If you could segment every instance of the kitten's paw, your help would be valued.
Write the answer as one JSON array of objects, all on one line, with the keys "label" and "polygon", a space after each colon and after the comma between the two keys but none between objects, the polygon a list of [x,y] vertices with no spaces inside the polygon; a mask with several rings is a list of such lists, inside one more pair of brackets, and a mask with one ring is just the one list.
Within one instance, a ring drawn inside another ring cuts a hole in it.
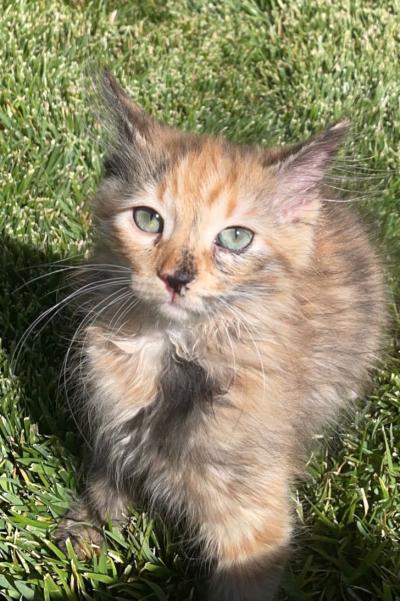
[{"label": "kitten's paw", "polygon": [[62,519],[55,532],[55,538],[58,545],[65,552],[67,539],[70,539],[76,554],[82,560],[91,556],[95,553],[99,553],[102,545],[104,544],[104,538],[100,529],[94,525],[88,506],[83,499],[76,499],[73,503],[70,509]]},{"label": "kitten's paw", "polygon": [[65,552],[67,548],[66,543],[69,538],[71,542],[78,559],[82,560],[100,552],[102,545],[104,545],[104,539],[100,530],[83,522],[78,522],[67,515],[60,523],[55,532],[55,539],[59,547]]}]

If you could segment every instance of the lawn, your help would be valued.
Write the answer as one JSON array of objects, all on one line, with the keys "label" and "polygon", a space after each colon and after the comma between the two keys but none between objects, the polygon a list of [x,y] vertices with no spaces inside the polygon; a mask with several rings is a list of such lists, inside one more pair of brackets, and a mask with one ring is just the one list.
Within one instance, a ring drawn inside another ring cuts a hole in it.
[{"label": "lawn", "polygon": [[57,269],[50,263],[70,261],[84,254],[91,244],[91,231],[87,200],[93,194],[100,179],[103,141],[87,76],[107,64],[138,102],[157,117],[188,130],[219,132],[236,141],[275,144],[299,140],[345,114],[352,119],[353,131],[337,169],[369,224],[387,266],[392,319],[386,355],[376,375],[369,398],[359,401],[356,413],[333,435],[321,440],[321,450],[310,459],[307,480],[292,492],[299,519],[293,554],[287,570],[281,598],[294,601],[400,600],[400,489],[400,398],[399,321],[394,303],[400,289],[400,209],[399,160],[400,122],[400,7],[397,0],[305,0],[113,1],[1,0],[0,27],[0,599],[122,599],[182,601],[193,597],[193,562],[178,537],[143,514],[133,514],[128,528],[121,532],[110,525],[106,531],[107,549],[86,563],[79,561],[70,547],[66,555],[54,545],[53,532],[78,481],[81,441],[65,407],[65,392],[60,373],[71,330],[69,312],[62,312],[43,328],[31,333],[12,371],[11,361],[18,341],[37,316],[60,299],[61,273],[27,282]]}]

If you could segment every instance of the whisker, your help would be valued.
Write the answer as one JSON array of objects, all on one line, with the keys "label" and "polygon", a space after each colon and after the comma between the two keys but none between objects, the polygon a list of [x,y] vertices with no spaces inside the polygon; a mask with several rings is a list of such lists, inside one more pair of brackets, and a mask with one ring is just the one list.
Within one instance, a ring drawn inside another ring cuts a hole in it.
[{"label": "whisker", "polygon": [[109,285],[121,285],[120,278],[116,283],[109,279],[107,282],[95,283],[89,283],[74,291],[66,297],[39,315],[25,331],[17,344],[11,359],[12,370],[15,371],[22,349],[25,344],[27,339],[36,327],[40,323],[50,315],[49,319],[39,331],[37,335],[39,335],[43,328],[50,321],[69,303],[81,295],[93,292],[93,290],[105,287]]},{"label": "whisker", "polygon": [[[79,431],[89,448],[93,448],[80,427],[79,421],[76,417],[73,409],[68,390],[68,383],[67,368],[71,352],[72,349],[80,333],[88,324],[90,325],[96,319],[108,308],[113,304],[121,300],[121,291],[117,290],[98,302],[93,309],[86,314],[76,329],[65,354],[59,380],[59,385],[62,377],[63,379],[63,387],[69,410]],[[105,301],[106,304],[99,313],[97,310]],[[115,294],[119,295],[116,299],[110,300]],[[79,361],[80,369],[83,361]],[[129,293],[126,291],[122,296]],[[80,358],[82,358],[82,354],[81,352]]]},{"label": "whisker", "polygon": [[[89,293],[99,288],[107,287],[108,284],[115,285],[119,283],[124,286],[129,286],[131,281],[124,276],[120,276],[122,277],[117,277],[109,278],[103,281],[99,281],[95,280],[91,282],[93,284],[93,288],[89,288],[86,293]],[[71,283],[64,286],[59,287],[44,296],[43,298],[49,294],[56,292],[60,292],[71,288]],[[77,288],[76,291],[79,292],[80,288]],[[82,307],[83,306],[87,303],[83,303]]]},{"label": "whisker", "polygon": [[86,253],[78,253],[78,254],[70,256],[71,257],[64,257],[58,260],[45,263],[43,263],[32,265],[25,266],[21,267],[17,270],[18,272],[35,269],[52,266],[54,265],[58,265],[69,260],[74,260],[77,258],[84,258],[85,254]]},{"label": "whisker", "polygon": [[220,299],[225,306],[226,310],[232,314],[241,324],[247,332],[254,347],[256,351],[258,358],[262,374],[263,384],[263,391],[265,394],[266,386],[266,381],[265,370],[261,355],[261,354],[249,326],[251,325],[245,322],[249,320],[245,320],[242,313],[238,307],[233,307],[221,299]]},{"label": "whisker", "polygon": [[[97,272],[98,271],[110,273],[116,273],[126,271],[131,273],[131,270],[122,266],[116,266],[104,264],[100,264],[100,267],[96,264],[85,264],[87,265],[68,266],[64,266],[61,268],[54,270],[31,279],[19,286],[15,291],[16,292],[31,284],[36,281],[49,277],[59,273],[64,273],[67,271],[79,271],[83,272],[84,270]],[[103,265],[108,268],[106,269],[103,266]],[[113,267],[111,269],[108,267]]]},{"label": "whisker", "polygon": [[[132,291],[125,299],[116,313],[108,326],[110,330],[114,330],[114,324],[116,324],[118,320],[122,321],[125,316],[131,309],[131,305],[132,301],[136,301],[132,308],[136,306],[137,302],[134,296],[132,299]],[[115,334],[118,334],[124,325],[122,322],[120,327]]]}]

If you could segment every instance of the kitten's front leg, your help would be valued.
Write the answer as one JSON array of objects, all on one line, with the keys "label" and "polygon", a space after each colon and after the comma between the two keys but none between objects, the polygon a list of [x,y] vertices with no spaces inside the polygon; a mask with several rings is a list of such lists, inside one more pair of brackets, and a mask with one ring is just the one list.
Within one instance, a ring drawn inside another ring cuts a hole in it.
[{"label": "kitten's front leg", "polygon": [[66,541],[69,537],[80,560],[94,552],[99,550],[104,540],[102,535],[101,526],[108,521],[123,522],[126,518],[126,512],[128,505],[127,497],[118,493],[115,488],[104,475],[98,474],[92,475],[88,481],[87,489],[83,495],[74,499],[69,510],[62,519],[56,530],[55,537],[60,547],[65,549]]}]

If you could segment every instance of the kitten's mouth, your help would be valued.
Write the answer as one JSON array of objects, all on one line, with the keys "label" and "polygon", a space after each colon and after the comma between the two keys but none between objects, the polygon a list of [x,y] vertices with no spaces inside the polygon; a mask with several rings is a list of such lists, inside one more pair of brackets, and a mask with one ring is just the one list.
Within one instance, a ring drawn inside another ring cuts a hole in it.
[{"label": "kitten's mouth", "polygon": [[172,305],[178,306],[182,308],[186,308],[186,304],[187,302],[185,299],[185,294],[179,293],[175,291],[171,291],[170,293],[170,297],[168,302],[171,306]]},{"label": "kitten's mouth", "polygon": [[191,317],[195,317],[196,315],[200,315],[203,311],[198,302],[188,301],[183,294],[181,294],[175,291],[170,291],[168,299],[165,300],[159,304],[159,309],[161,313],[172,319],[185,320]]},{"label": "kitten's mouth", "polygon": [[186,311],[189,310],[185,301],[184,296],[185,295],[180,294],[175,291],[171,291],[169,299],[166,304],[172,307],[176,307],[177,309]]},{"label": "kitten's mouth", "polygon": [[181,308],[185,308],[186,303],[185,298],[187,291],[187,286],[182,286],[175,288],[173,288],[166,284],[166,290],[169,296],[168,304],[177,306]]},{"label": "kitten's mouth", "polygon": [[170,299],[170,300],[159,305],[159,309],[162,314],[170,319],[174,320],[186,320],[191,316],[193,312],[187,307],[182,305],[182,303],[178,301],[175,297],[174,300]]},{"label": "kitten's mouth", "polygon": [[[148,303],[154,307],[158,313],[174,321],[185,320],[204,314],[205,310],[204,303],[202,299],[196,295],[187,299],[187,289],[179,291],[171,289],[164,290],[163,293],[154,294],[154,292],[149,290],[147,295],[143,285],[140,290],[138,289],[136,293],[138,297],[141,297],[145,304]],[[136,287],[132,288],[136,291]]]}]

